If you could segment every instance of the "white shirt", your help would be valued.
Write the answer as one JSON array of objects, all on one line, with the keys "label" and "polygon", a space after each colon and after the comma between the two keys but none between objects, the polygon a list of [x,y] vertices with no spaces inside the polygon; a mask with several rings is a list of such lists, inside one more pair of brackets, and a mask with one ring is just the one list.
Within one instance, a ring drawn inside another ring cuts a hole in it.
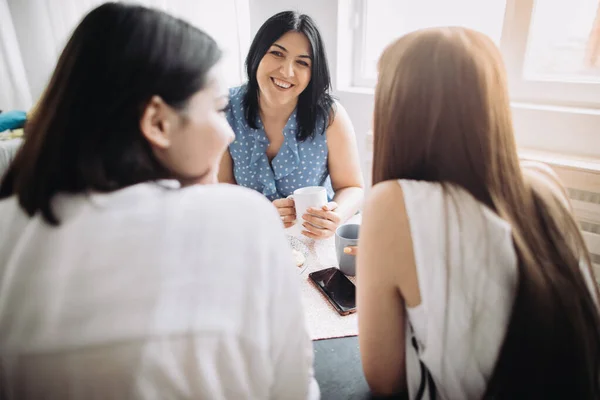
[{"label": "white shirt", "polygon": [[32,218],[23,213],[14,197],[0,201],[0,399],[296,399],[319,398],[318,388],[312,374],[312,345],[306,330],[294,262],[275,209],[264,197],[252,191],[229,185],[197,186],[182,189],[172,188],[172,181],[137,185],[109,194],[56,196],[54,206],[62,223],[57,227],[48,226],[38,214]]}]

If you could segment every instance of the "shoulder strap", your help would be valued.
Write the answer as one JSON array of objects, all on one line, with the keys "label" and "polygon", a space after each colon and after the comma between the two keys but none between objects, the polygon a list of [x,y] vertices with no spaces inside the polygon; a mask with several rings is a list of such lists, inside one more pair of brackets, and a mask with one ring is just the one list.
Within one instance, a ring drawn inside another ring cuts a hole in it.
[{"label": "shoulder strap", "polygon": [[[421,374],[421,379],[418,390],[416,395],[415,400],[424,400],[425,390],[427,387],[430,400],[436,400],[437,396],[435,382],[434,382],[430,372],[423,362],[419,359]],[[418,356],[419,352],[418,345],[411,325],[411,332],[412,336],[411,341],[414,348]]]}]

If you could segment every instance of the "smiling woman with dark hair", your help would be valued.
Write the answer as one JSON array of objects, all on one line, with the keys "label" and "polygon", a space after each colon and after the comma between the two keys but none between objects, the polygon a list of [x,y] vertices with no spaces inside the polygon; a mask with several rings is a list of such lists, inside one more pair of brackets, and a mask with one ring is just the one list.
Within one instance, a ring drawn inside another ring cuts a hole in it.
[{"label": "smiling woman with dark hair", "polygon": [[244,85],[230,90],[230,109],[226,114],[236,136],[221,164],[219,178],[222,182],[235,183],[261,192],[276,206],[286,227],[293,226],[295,217],[294,201],[288,198],[296,189],[308,186],[325,186],[331,202],[321,209],[309,209],[310,213],[303,216],[303,235],[317,239],[333,236],[337,227],[356,212],[362,199],[363,185],[356,142],[351,122],[344,108],[330,96],[331,81],[323,42],[315,23],[307,15],[286,11],[275,15],[266,21],[255,36],[246,60],[248,82]]}]

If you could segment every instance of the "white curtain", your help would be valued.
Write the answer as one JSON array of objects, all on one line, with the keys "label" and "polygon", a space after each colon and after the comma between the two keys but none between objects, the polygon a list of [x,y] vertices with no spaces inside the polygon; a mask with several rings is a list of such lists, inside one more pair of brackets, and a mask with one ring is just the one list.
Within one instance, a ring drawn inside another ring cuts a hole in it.
[{"label": "white curtain", "polygon": [[165,2],[165,10],[171,14],[185,20],[206,32],[216,39],[224,51],[223,70],[227,83],[231,86],[239,85],[244,79],[243,65],[250,42],[250,13],[248,0],[170,0]]},{"label": "white curtain", "polygon": [[[0,3],[8,1],[12,15],[26,73],[31,88],[30,96],[37,99],[44,89],[61,51],[73,30],[86,13],[106,0],[0,0]],[[126,0],[126,2],[139,4],[160,9],[187,21],[205,31],[215,38],[224,51],[223,69],[227,83],[231,86],[239,84],[243,81],[243,61],[250,42],[250,23],[249,0]],[[3,21],[0,19],[0,26],[4,26]]]},{"label": "white curtain", "polygon": [[28,110],[31,106],[31,94],[21,55],[10,11],[6,0],[0,0],[0,110]]}]

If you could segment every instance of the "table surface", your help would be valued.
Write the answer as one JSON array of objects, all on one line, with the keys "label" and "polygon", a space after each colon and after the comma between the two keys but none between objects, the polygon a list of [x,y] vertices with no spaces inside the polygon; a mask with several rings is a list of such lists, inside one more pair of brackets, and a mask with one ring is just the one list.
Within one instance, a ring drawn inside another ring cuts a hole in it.
[{"label": "table surface", "polygon": [[319,384],[321,392],[321,397],[323,400],[334,399],[352,400],[357,399],[370,399],[369,390],[363,375],[360,357],[357,337],[342,338],[321,340],[313,342],[315,376]]},{"label": "table surface", "polygon": [[[335,248],[335,238],[315,241],[300,235],[300,230],[296,226],[287,230],[292,246],[306,255],[305,265],[298,270],[301,287],[301,293],[304,310],[310,336],[314,340],[338,337],[355,336],[358,332],[358,322],[357,315],[340,316],[326,299],[309,281],[307,274],[333,266],[337,267],[337,260]],[[361,223],[360,214],[350,219],[347,223]],[[349,278],[355,283],[354,276]],[[297,245],[302,245],[305,251]]]},{"label": "table surface", "polygon": [[[352,400],[381,399],[370,395],[369,389],[363,374],[359,350],[358,337],[349,337],[313,341],[315,376],[321,391],[321,399],[326,400]],[[392,397],[396,399],[407,399],[406,395]]]}]

